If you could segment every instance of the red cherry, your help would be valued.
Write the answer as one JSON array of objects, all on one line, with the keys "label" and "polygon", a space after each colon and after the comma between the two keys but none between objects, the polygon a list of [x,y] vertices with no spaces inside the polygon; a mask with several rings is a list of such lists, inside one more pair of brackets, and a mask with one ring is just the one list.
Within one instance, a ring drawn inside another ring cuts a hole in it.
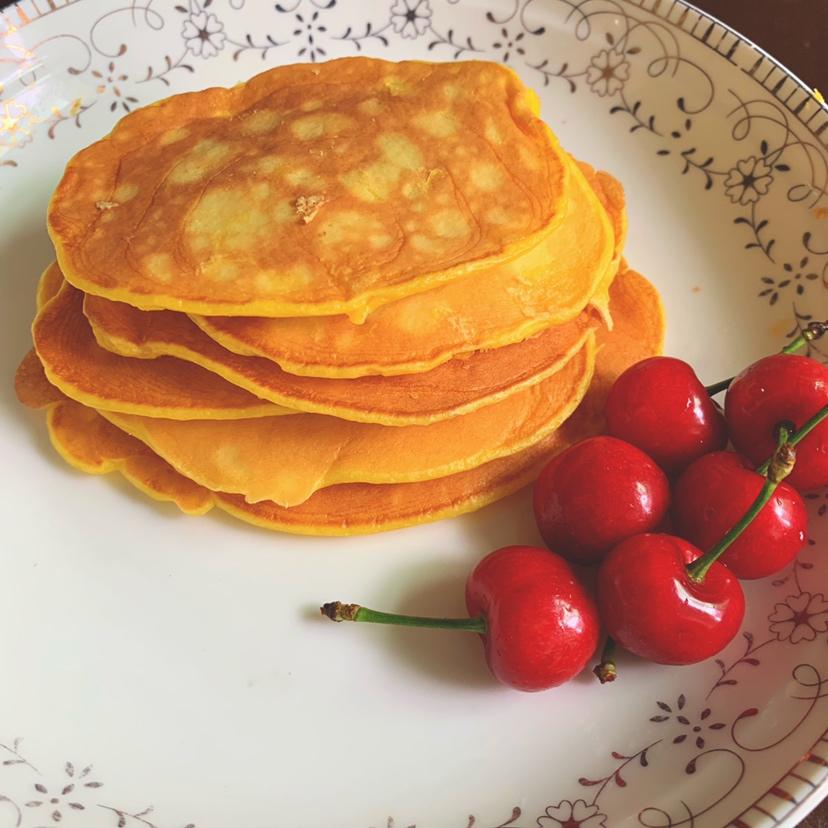
[{"label": "red cherry", "polygon": [[[762,489],[765,479],[751,468],[746,461],[733,452],[715,452],[696,460],[681,476],[674,489],[673,514],[677,533],[702,549],[711,549],[737,523],[754,502]],[[807,513],[803,499],[793,487],[782,481],[771,498],[741,535],[719,559],[738,577],[744,579],[762,578],[780,571],[794,559],[806,542]]]},{"label": "red cherry", "polygon": [[[737,450],[758,465],[770,457],[776,446],[778,425],[787,421],[798,429],[828,403],[828,367],[810,358],[797,355],[778,354],[761,359],[740,373],[731,384],[725,399],[725,414],[732,441]],[[787,482],[801,491],[809,491],[828,484],[828,421],[824,421],[797,445],[797,463]]]},{"label": "red cherry", "polygon": [[611,390],[606,405],[607,430],[609,434],[629,442],[643,450],[670,474],[679,472],[697,458],[708,452],[724,448],[727,438],[724,418],[691,367],[686,362],[670,357],[653,357],[636,363],[619,376]]},{"label": "red cherry", "polygon": [[322,614],[335,621],[345,620],[406,626],[462,630],[480,633],[487,661],[494,676],[503,683],[524,691],[538,691],[557,686],[577,675],[594,653],[598,642],[600,621],[595,604],[565,560],[538,547],[510,546],[494,551],[481,560],[470,574],[466,584],[466,604],[471,617],[462,619],[428,618],[379,612],[355,604],[327,603],[321,607]]},{"label": "red cherry", "polygon": [[570,560],[580,563],[596,563],[614,546],[629,536],[654,530],[665,516],[669,505],[669,484],[662,470],[640,449],[614,437],[600,436],[581,441],[551,460],[541,473],[534,490],[534,511],[538,527],[549,548]]},{"label": "red cherry", "polygon": [[507,685],[526,691],[537,691],[557,686],[577,675],[594,653],[598,642],[600,621],[596,607],[567,562],[560,557],[538,547],[510,546],[492,552],[480,561],[468,578],[466,589],[466,604],[470,616],[482,615],[486,619],[487,631],[482,637],[489,666],[496,678]]},{"label": "red cherry", "polygon": [[642,534],[628,539],[614,548],[602,563],[597,575],[597,593],[598,605],[609,636],[626,649],[646,659],[660,663],[677,665],[696,663],[715,655],[734,638],[743,620],[745,603],[741,586],[734,574],[718,562],[713,563],[701,582],[694,581],[685,567],[703,554],[700,550],[678,537],[661,534]]}]

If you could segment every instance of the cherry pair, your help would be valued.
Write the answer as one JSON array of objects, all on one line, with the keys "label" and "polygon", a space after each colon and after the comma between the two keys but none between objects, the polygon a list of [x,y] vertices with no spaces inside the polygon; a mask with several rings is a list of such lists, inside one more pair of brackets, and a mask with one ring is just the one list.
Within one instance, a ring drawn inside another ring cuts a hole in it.
[{"label": "cherry pair", "polygon": [[[779,427],[785,425],[791,433],[800,428],[828,402],[828,366],[808,357],[792,353],[828,332],[828,322],[811,322],[803,333],[777,354],[760,359],[734,378],[706,389],[688,364],[670,357],[656,357],[641,361],[624,372],[615,383],[608,398],[605,412],[608,433],[640,448],[670,475],[679,473],[705,454],[724,448],[730,438],[736,450],[757,466],[767,460],[776,448]],[[814,428],[797,448],[799,461],[788,482],[799,491],[806,492],[828,484],[828,425],[828,421]],[[724,415],[712,399],[712,395],[727,388]]]}]

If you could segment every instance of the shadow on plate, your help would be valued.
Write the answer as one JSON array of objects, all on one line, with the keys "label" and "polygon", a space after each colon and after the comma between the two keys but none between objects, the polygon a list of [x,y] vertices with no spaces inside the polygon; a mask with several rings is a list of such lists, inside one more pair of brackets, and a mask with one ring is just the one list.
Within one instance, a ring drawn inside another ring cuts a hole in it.
[{"label": "shadow on plate", "polygon": [[462,529],[467,541],[468,548],[477,552],[471,565],[489,553],[501,547],[513,545],[527,545],[545,547],[535,524],[532,506],[532,486],[530,485],[507,497],[478,511],[460,518]]},{"label": "shadow on plate", "polygon": [[17,233],[0,236],[0,262],[2,266],[2,290],[3,300],[0,304],[0,404],[18,419],[26,419],[14,393],[13,380],[15,371],[20,361],[31,346],[31,326],[35,312],[35,294],[37,282],[42,271],[53,257],[43,221],[26,223],[22,221]]},{"label": "shadow on plate", "polygon": [[[382,628],[382,633],[374,639],[387,649],[390,658],[397,662],[406,670],[430,677],[441,683],[460,686],[466,689],[500,690],[501,686],[491,675],[486,664],[482,643],[476,634],[460,631],[402,628],[390,626]],[[371,608],[405,614],[440,617],[467,617],[464,595],[466,577],[470,567],[461,561],[446,562],[436,569],[433,560],[404,569],[399,567],[392,573],[387,589],[381,589],[379,595],[389,595],[388,605]],[[400,589],[400,584],[411,584],[409,589]]]}]

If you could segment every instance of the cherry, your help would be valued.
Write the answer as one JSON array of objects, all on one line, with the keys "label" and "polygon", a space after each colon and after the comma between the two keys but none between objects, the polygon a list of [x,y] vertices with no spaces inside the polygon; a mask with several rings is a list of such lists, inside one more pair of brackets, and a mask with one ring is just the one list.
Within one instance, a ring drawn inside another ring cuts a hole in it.
[{"label": "cherry", "polygon": [[594,672],[602,682],[615,679],[615,666],[612,654],[616,642],[638,655],[660,663],[688,664],[703,660],[720,651],[736,634],[744,616],[745,600],[739,581],[718,559],[734,544],[771,499],[779,485],[793,470],[796,459],[795,444],[828,415],[828,405],[789,441],[785,430],[768,466],[767,477],[747,511],[717,544],[706,553],[681,538],[665,534],[646,534],[634,536],[613,549],[599,568],[597,579],[597,599],[609,636],[602,660]]},{"label": "cherry", "polygon": [[609,394],[606,407],[607,432],[642,449],[670,474],[680,472],[694,460],[708,452],[724,448],[728,440],[723,415],[689,364],[673,357],[653,357],[636,363],[619,376]]},{"label": "cherry", "polygon": [[[735,525],[760,493],[765,481],[746,461],[734,452],[714,452],[694,462],[679,478],[674,489],[672,511],[676,532],[700,548],[710,548]],[[786,482],[782,482],[754,520],[722,556],[720,561],[738,577],[744,579],[762,578],[780,571],[794,559],[806,542],[807,513],[803,499],[795,489]]]},{"label": "cherry", "polygon": [[595,651],[598,642],[600,623],[596,607],[565,559],[537,547],[513,546],[495,551],[483,559],[470,575],[466,588],[466,604],[470,615],[482,615],[487,621],[488,633],[483,639],[488,663],[494,675],[503,683],[527,691],[541,690],[561,684],[579,673]]},{"label": "cherry", "polygon": [[[733,379],[725,399],[725,414],[732,441],[737,450],[756,464],[761,463],[772,454],[777,441],[778,425],[787,423],[797,429],[828,403],[828,367],[808,357],[788,354],[776,354],[759,360]],[[798,462],[788,482],[800,491],[810,491],[828,483],[828,422],[821,422],[797,446]]]},{"label": "cherry", "polygon": [[510,546],[496,550],[483,558],[469,575],[466,586],[466,604],[471,617],[466,619],[437,619],[378,612],[355,604],[327,603],[321,607],[322,614],[331,619],[472,631],[481,635],[488,664],[493,675],[503,683],[524,691],[539,691],[560,685],[580,672],[596,649],[600,623],[595,605],[565,560],[541,548],[528,546]]},{"label": "cherry", "polygon": [[553,551],[574,562],[591,563],[601,560],[611,548],[627,537],[655,529],[665,517],[669,504],[669,484],[663,472],[647,455],[631,444],[610,436],[600,436],[581,441],[551,460],[543,470],[535,486],[533,500],[536,522],[545,542]]},{"label": "cherry", "polygon": [[744,616],[745,600],[739,581],[723,564],[713,562],[701,582],[696,580],[688,573],[687,565],[702,558],[702,551],[681,538],[664,534],[643,534],[629,538],[614,548],[602,563],[597,576],[597,598],[600,611],[609,636],[630,652],[657,663],[680,665],[698,662],[713,656],[726,646],[737,633]]}]

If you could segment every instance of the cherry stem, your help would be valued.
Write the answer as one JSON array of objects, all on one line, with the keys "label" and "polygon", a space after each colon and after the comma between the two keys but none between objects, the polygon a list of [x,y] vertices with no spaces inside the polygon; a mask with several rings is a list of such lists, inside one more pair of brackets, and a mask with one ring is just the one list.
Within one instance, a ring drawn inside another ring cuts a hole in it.
[{"label": "cherry stem", "polygon": [[334,621],[350,621],[423,628],[448,629],[466,631],[482,634],[487,632],[486,621],[484,617],[467,618],[436,618],[387,613],[370,609],[357,604],[347,604],[337,601],[323,604],[320,608],[321,614]]},{"label": "cherry stem", "polygon": [[[802,440],[828,416],[828,405],[826,405],[807,421],[789,440],[789,444],[794,447],[799,444]],[[772,457],[756,469],[759,474],[766,475],[773,459]],[[783,426],[779,433],[786,431]]]},{"label": "cherry stem", "polygon": [[800,349],[808,343],[820,338],[828,332],[828,320],[824,321],[812,321],[803,329],[798,337],[782,348],[781,352],[785,354],[790,354]]},{"label": "cherry stem", "polygon": [[615,681],[617,677],[617,671],[615,659],[616,642],[609,635],[606,639],[602,653],[600,663],[593,669],[593,673],[597,676],[601,684]]},{"label": "cherry stem", "polygon": [[[793,340],[781,349],[781,354],[791,354],[797,351],[807,344],[820,338],[828,332],[828,320],[824,321],[812,321],[801,331],[800,335]],[[712,397],[724,390],[728,389],[734,378],[733,376],[727,379],[705,387],[707,394]]]},{"label": "cherry stem", "polygon": [[713,397],[722,391],[727,390],[735,377],[731,377],[727,379],[705,387],[705,390],[710,397]]},{"label": "cherry stem", "polygon": [[711,566],[740,536],[762,509],[770,500],[779,484],[792,472],[796,459],[796,445],[802,440],[818,425],[828,417],[828,405],[826,405],[805,423],[794,435],[790,436],[787,427],[783,426],[779,429],[778,445],[772,457],[756,471],[767,475],[763,486],[756,498],[745,514],[712,549],[687,566],[688,577],[697,582],[702,582]]}]

